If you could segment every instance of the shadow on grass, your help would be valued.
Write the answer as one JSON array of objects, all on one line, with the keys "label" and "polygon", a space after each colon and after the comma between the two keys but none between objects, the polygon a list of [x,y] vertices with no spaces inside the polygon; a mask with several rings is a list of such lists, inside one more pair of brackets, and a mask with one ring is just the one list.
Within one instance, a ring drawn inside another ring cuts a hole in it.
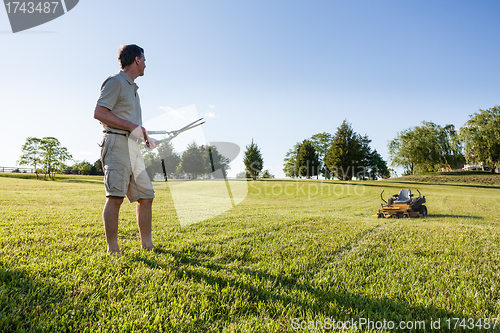
[{"label": "shadow on grass", "polygon": [[[493,185],[465,184],[453,184],[449,183],[431,182],[426,182],[404,181],[399,181],[397,182],[392,182],[390,183],[401,184],[423,185],[447,186],[456,187],[478,188],[489,189],[500,189],[500,186]],[[388,183],[391,181],[383,181]]]},{"label": "shadow on grass", "polygon": [[38,180],[35,174],[11,173],[0,173],[0,177],[9,178],[22,179],[26,179],[44,181],[53,181],[67,183],[97,184],[103,184],[103,176],[76,175],[56,175],[55,178],[51,178],[47,177],[40,173]]},{"label": "shadow on grass", "polygon": [[[175,264],[164,264],[149,258],[136,258],[151,268],[169,269],[180,279],[187,278],[191,281],[198,283],[207,283],[214,286],[225,287],[229,286],[247,293],[251,296],[245,300],[247,307],[244,311],[253,315],[262,315],[262,310],[257,304],[264,303],[270,317],[279,319],[283,310],[279,306],[294,309],[289,314],[297,318],[306,313],[310,316],[318,318],[330,317],[339,320],[345,320],[365,318],[375,321],[391,320],[397,323],[402,320],[426,321],[425,326],[429,332],[431,318],[451,318],[460,317],[458,313],[454,313],[431,306],[418,306],[412,305],[402,300],[385,297],[379,298],[373,298],[345,291],[342,287],[330,284],[316,284],[304,282],[316,272],[312,270],[299,274],[294,274],[270,273],[263,270],[246,268],[229,268],[213,261],[201,260],[197,258],[211,255],[210,251],[190,249],[188,256],[181,252],[159,249],[156,253],[169,255],[175,258]],[[252,276],[259,285],[246,283],[242,276]],[[282,318],[281,322],[285,321],[288,326],[282,331],[290,331],[292,318]],[[221,308],[217,310],[224,320],[230,320],[230,314],[222,312]],[[228,271],[232,273],[225,276],[217,276],[224,271]],[[245,262],[245,252],[239,259]],[[312,320],[308,317],[299,320]],[[238,259],[231,255],[229,259]]]},{"label": "shadow on grass", "polygon": [[[15,173],[14,173],[0,173],[0,177],[8,178],[27,179],[35,179],[36,181],[37,177],[36,174]],[[39,179],[43,179],[43,174],[39,174]]]},{"label": "shadow on grass", "polygon": [[484,217],[480,216],[459,215],[450,214],[431,214],[427,215],[427,218],[461,218],[478,219],[484,219]]},{"label": "shadow on grass", "polygon": [[[88,176],[91,177],[97,177],[95,178],[88,179],[82,178],[67,178],[69,179],[61,178],[56,178],[55,181],[59,182],[68,183],[87,184],[103,185],[103,176]],[[96,178],[99,177],[101,178]]]},{"label": "shadow on grass", "polygon": [[56,303],[58,303],[57,299],[64,299],[64,292],[61,292],[49,286],[36,282],[23,271],[12,269],[8,269],[0,265],[0,332],[24,332],[33,330],[38,318],[35,314],[47,313],[48,309]]},{"label": "shadow on grass", "polygon": [[294,183],[299,186],[303,185],[312,184],[326,186],[333,186],[337,185],[346,186],[358,186],[381,187],[399,187],[396,185],[388,185],[385,181],[376,184],[372,183],[375,181],[349,181],[331,180],[299,179],[301,180],[295,179],[265,179],[263,180],[258,180],[253,183],[249,181],[248,184],[262,184],[268,182],[272,184],[277,183]]}]

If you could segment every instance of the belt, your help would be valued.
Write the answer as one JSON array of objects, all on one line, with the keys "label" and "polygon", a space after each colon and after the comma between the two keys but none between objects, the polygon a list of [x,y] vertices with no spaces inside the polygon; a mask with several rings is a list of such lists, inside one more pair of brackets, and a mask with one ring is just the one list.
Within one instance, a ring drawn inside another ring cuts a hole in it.
[{"label": "belt", "polygon": [[141,143],[142,139],[143,138],[137,138],[134,136],[130,136],[130,133],[128,134],[112,132],[113,131],[103,131],[103,133],[110,134],[120,135],[125,136],[134,141],[137,143]]}]

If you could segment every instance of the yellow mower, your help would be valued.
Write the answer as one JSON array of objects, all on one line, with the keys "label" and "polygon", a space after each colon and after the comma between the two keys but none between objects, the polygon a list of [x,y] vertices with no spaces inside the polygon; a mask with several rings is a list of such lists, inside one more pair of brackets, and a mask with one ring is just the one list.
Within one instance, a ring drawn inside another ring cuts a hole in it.
[{"label": "yellow mower", "polygon": [[377,214],[373,216],[380,218],[414,218],[423,217],[427,216],[427,207],[422,204],[426,202],[425,196],[422,196],[418,189],[419,196],[413,199],[413,195],[409,189],[403,189],[397,194],[393,195],[393,197],[388,199],[386,202],[382,196],[384,191],[383,190],[381,194],[381,198],[387,205],[381,204],[382,208],[378,210]]}]

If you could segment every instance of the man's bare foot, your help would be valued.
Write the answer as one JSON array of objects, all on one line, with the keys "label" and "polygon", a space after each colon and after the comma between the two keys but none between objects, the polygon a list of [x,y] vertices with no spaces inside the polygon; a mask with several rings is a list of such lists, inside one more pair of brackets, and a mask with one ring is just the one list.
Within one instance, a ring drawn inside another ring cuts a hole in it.
[{"label": "man's bare foot", "polygon": [[156,247],[152,244],[148,244],[147,246],[141,245],[142,249],[146,250],[147,251],[153,251],[153,253],[156,249]]},{"label": "man's bare foot", "polygon": [[107,253],[108,254],[116,256],[122,256],[122,255],[119,249],[112,249],[108,248]]}]

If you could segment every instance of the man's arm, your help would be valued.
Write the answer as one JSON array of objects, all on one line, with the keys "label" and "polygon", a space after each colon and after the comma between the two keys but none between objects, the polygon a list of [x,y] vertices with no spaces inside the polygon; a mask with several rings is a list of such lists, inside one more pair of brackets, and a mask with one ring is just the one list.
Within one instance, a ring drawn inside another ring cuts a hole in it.
[{"label": "man's arm", "polygon": [[154,148],[158,146],[158,141],[152,138],[148,138],[146,129],[131,122],[120,118],[115,115],[108,109],[97,104],[94,113],[94,118],[98,120],[102,123],[110,127],[129,131],[133,135],[138,138],[142,137],[147,138],[146,145],[149,148]]},{"label": "man's arm", "polygon": [[94,113],[94,118],[98,120],[102,123],[110,127],[129,131],[130,133],[139,126],[129,121],[120,118],[115,115],[108,109],[97,104]]}]

